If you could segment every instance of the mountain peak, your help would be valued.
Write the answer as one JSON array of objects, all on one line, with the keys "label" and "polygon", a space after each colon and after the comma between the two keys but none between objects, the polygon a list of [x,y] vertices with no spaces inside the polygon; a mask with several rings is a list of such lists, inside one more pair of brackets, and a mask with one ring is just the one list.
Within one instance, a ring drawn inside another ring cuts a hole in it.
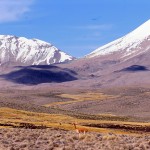
[{"label": "mountain peak", "polygon": [[143,24],[130,33],[128,34],[135,37],[133,38],[135,38],[139,39],[148,37],[150,34],[150,19]]},{"label": "mountain peak", "polygon": [[86,56],[87,57],[93,57],[98,56],[109,55],[113,53],[120,52],[120,50],[123,54],[123,56],[122,57],[131,55],[132,54],[136,51],[134,50],[137,49],[139,50],[140,46],[143,42],[147,40],[149,41],[150,35],[150,19],[143,24],[131,32],[124,36],[118,39],[103,46],[95,50],[91,53]]},{"label": "mountain peak", "polygon": [[28,39],[24,37],[18,37],[11,35],[0,35],[0,63],[2,64],[6,64],[12,62],[16,63],[20,65],[34,65],[45,64],[47,65],[55,63],[65,62],[74,59],[74,57],[70,56],[65,53],[61,51],[57,48],[51,44],[37,39]]}]

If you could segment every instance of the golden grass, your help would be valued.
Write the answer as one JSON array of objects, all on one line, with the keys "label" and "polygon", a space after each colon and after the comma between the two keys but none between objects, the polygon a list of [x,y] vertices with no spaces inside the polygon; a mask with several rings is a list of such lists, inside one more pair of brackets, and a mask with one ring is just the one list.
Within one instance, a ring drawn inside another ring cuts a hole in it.
[{"label": "golden grass", "polygon": [[[7,108],[2,107],[1,109],[0,107],[0,123],[3,124],[9,124],[17,126],[21,125],[19,124],[22,123],[29,123],[33,124],[37,126],[44,125],[42,126],[57,128],[69,130],[74,130],[72,123],[76,122],[79,124],[78,127],[84,127],[81,125],[98,124],[111,124],[127,126],[137,126],[137,125],[146,127],[150,127],[150,123],[129,122],[115,121],[96,120],[92,120],[76,119],[76,118],[65,115],[58,114],[54,114],[38,113],[25,111]],[[106,133],[110,132],[119,134],[128,133],[130,133],[122,130],[118,130],[102,128],[91,127],[87,127],[83,126],[86,128],[90,131],[100,132],[104,132]],[[60,124],[61,122],[61,126]]]},{"label": "golden grass", "polygon": [[112,114],[108,113],[110,114],[96,114],[99,116],[103,116],[106,117],[104,116],[109,117],[117,117],[117,115]]},{"label": "golden grass", "polygon": [[70,98],[76,100],[82,99],[83,100],[100,100],[108,98],[111,98],[115,96],[110,95],[106,95],[102,93],[94,93],[90,92],[88,93],[74,94],[61,94],[60,97],[66,98]]},{"label": "golden grass", "polygon": [[119,96],[107,95],[106,95],[102,93],[96,93],[88,92],[88,93],[72,94],[64,94],[56,95],[61,98],[65,98],[70,99],[70,101],[60,102],[56,102],[44,105],[45,106],[47,107],[52,106],[59,105],[68,104],[80,102],[85,101],[97,100],[98,101],[102,100],[106,100],[118,97]]},{"label": "golden grass", "polygon": [[43,106],[48,107],[57,105],[70,104],[78,102],[81,102],[79,101],[66,101],[64,102],[55,102],[48,104],[43,105]]}]

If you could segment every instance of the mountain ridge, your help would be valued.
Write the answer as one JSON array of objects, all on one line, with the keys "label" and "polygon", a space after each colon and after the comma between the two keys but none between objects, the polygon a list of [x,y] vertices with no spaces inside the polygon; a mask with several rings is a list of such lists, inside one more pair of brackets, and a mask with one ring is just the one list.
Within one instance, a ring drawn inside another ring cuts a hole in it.
[{"label": "mountain ridge", "polygon": [[16,62],[20,65],[37,65],[41,64],[48,65],[55,63],[59,63],[69,61],[75,59],[75,58],[61,51],[53,45],[47,42],[41,40],[35,39],[28,39],[24,37],[19,37],[11,35],[0,35],[0,65],[11,62],[17,63]]}]

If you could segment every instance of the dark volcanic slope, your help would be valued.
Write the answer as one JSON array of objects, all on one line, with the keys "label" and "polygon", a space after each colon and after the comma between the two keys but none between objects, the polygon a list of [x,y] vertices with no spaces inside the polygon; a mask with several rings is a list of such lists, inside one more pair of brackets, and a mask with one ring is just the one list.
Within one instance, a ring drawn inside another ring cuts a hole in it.
[{"label": "dark volcanic slope", "polygon": [[[141,54],[133,58],[123,61],[116,59],[112,59],[112,58],[108,56],[89,58],[80,59],[69,63],[50,66],[43,66],[15,67],[11,67],[8,69],[6,68],[2,69],[0,78],[15,83],[33,85],[37,85],[43,83],[59,83],[57,86],[61,83],[72,87],[72,83],[75,87],[80,88],[80,87],[89,88],[94,88],[114,86],[142,86],[149,85],[150,83],[150,62],[149,60],[150,56],[150,52],[146,52],[148,53]],[[71,83],[67,81],[72,81]]]},{"label": "dark volcanic slope", "polygon": [[35,85],[43,83],[58,83],[70,81],[77,80],[77,74],[73,71],[68,69],[62,68],[55,66],[42,66],[38,65],[40,66],[36,66],[20,67],[14,67],[14,70],[6,74],[1,75],[0,77],[5,79],[6,80],[16,83],[23,84],[31,85]]},{"label": "dark volcanic slope", "polygon": [[100,56],[92,58],[88,58],[77,60],[68,64],[64,64],[60,67],[63,67],[68,68],[75,71],[78,75],[79,80],[75,83],[73,84],[77,84],[82,86],[84,85],[87,87],[93,87],[116,86],[132,86],[136,85],[138,86],[149,85],[150,83],[150,63],[149,59],[150,57],[150,53],[149,51],[147,52],[139,55],[124,61],[117,59],[112,58],[109,56]]}]

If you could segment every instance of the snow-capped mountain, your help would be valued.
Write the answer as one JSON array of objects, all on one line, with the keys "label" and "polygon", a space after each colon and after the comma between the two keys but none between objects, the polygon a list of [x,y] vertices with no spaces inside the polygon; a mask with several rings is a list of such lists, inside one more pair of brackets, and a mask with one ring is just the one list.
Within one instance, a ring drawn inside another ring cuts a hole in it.
[{"label": "snow-capped mountain", "polygon": [[150,50],[150,20],[149,20],[143,24],[133,31],[126,35],[116,40],[101,47],[95,50],[91,53],[86,56],[88,58],[94,57],[97,56],[102,56],[111,55],[113,54],[118,57],[124,60],[128,59],[145,52],[149,50]]},{"label": "snow-capped mountain", "polygon": [[0,64],[3,65],[1,64],[13,63],[25,65],[34,65],[45,64],[49,65],[50,64],[64,62],[69,61],[74,59],[74,57],[70,56],[65,53],[61,51],[51,44],[37,39],[28,39],[23,37],[19,37],[8,35],[0,35]]}]

